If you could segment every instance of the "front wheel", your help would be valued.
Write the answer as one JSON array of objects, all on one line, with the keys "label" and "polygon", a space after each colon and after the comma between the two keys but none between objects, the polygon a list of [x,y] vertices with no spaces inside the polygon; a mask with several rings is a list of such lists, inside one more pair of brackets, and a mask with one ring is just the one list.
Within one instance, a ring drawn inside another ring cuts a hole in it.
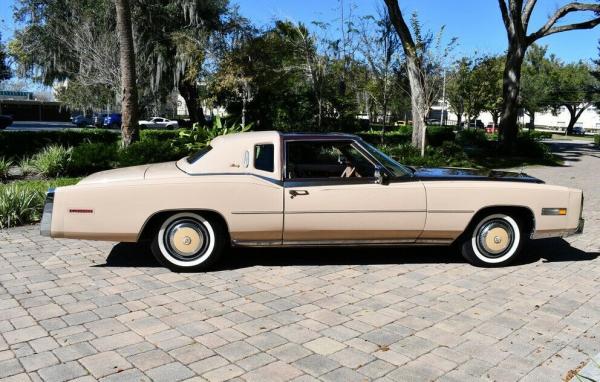
[{"label": "front wheel", "polygon": [[480,219],[476,224],[471,232],[465,236],[461,246],[461,252],[464,258],[473,265],[489,267],[506,265],[512,262],[520,253],[524,239],[521,227],[515,218],[505,214],[498,213],[486,216]]},{"label": "front wheel", "polygon": [[156,259],[164,266],[174,271],[196,271],[205,270],[215,263],[222,252],[225,244],[225,235],[221,226],[215,219],[208,219],[198,214],[189,212],[183,212],[168,217],[161,225],[152,242],[151,249]]}]

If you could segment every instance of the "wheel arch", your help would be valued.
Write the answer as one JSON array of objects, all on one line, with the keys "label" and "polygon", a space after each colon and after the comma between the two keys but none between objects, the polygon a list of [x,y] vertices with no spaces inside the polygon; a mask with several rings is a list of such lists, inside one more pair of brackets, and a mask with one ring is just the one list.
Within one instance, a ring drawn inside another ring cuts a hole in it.
[{"label": "wheel arch", "polygon": [[229,227],[225,218],[220,212],[208,209],[170,209],[156,212],[147,218],[141,229],[137,239],[137,242],[151,241],[153,236],[158,230],[162,222],[168,217],[177,213],[185,212],[196,213],[206,218],[211,218],[218,222],[222,225],[223,231],[227,235],[227,239],[229,242]]},{"label": "wheel arch", "polygon": [[474,214],[464,231],[454,242],[459,242],[474,229],[477,224],[483,217],[496,213],[501,213],[517,218],[517,222],[524,225],[523,232],[523,238],[530,238],[535,230],[535,215],[530,207],[519,205],[495,205],[491,206],[487,206],[480,209]]}]

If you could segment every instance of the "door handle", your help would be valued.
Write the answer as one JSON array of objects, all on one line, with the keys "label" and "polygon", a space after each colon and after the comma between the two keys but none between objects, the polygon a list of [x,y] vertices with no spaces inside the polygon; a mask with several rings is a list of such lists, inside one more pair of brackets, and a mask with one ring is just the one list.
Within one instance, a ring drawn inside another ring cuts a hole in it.
[{"label": "door handle", "polygon": [[302,196],[307,195],[310,193],[306,190],[290,190],[289,193],[290,194],[292,199],[297,196]]}]

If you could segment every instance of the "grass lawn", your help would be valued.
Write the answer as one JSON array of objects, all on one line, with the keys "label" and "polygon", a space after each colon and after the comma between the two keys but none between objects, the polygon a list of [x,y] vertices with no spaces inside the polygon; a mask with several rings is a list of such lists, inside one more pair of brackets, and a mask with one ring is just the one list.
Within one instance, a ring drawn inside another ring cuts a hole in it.
[{"label": "grass lawn", "polygon": [[573,136],[569,135],[565,136],[564,134],[552,134],[552,139],[557,140],[578,141],[576,140],[583,141],[581,140],[586,141],[593,142],[595,137],[591,136]]}]

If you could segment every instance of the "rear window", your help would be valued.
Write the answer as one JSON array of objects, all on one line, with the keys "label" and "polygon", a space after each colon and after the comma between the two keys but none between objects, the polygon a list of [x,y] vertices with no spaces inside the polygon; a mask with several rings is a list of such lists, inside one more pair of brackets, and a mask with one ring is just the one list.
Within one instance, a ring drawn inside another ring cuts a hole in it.
[{"label": "rear window", "polygon": [[254,151],[254,166],[256,169],[268,172],[274,172],[274,144],[260,144],[255,146]]},{"label": "rear window", "polygon": [[187,157],[186,161],[190,164],[192,164],[196,162],[212,149],[212,147],[210,146],[206,146],[206,147],[191,155]]}]

